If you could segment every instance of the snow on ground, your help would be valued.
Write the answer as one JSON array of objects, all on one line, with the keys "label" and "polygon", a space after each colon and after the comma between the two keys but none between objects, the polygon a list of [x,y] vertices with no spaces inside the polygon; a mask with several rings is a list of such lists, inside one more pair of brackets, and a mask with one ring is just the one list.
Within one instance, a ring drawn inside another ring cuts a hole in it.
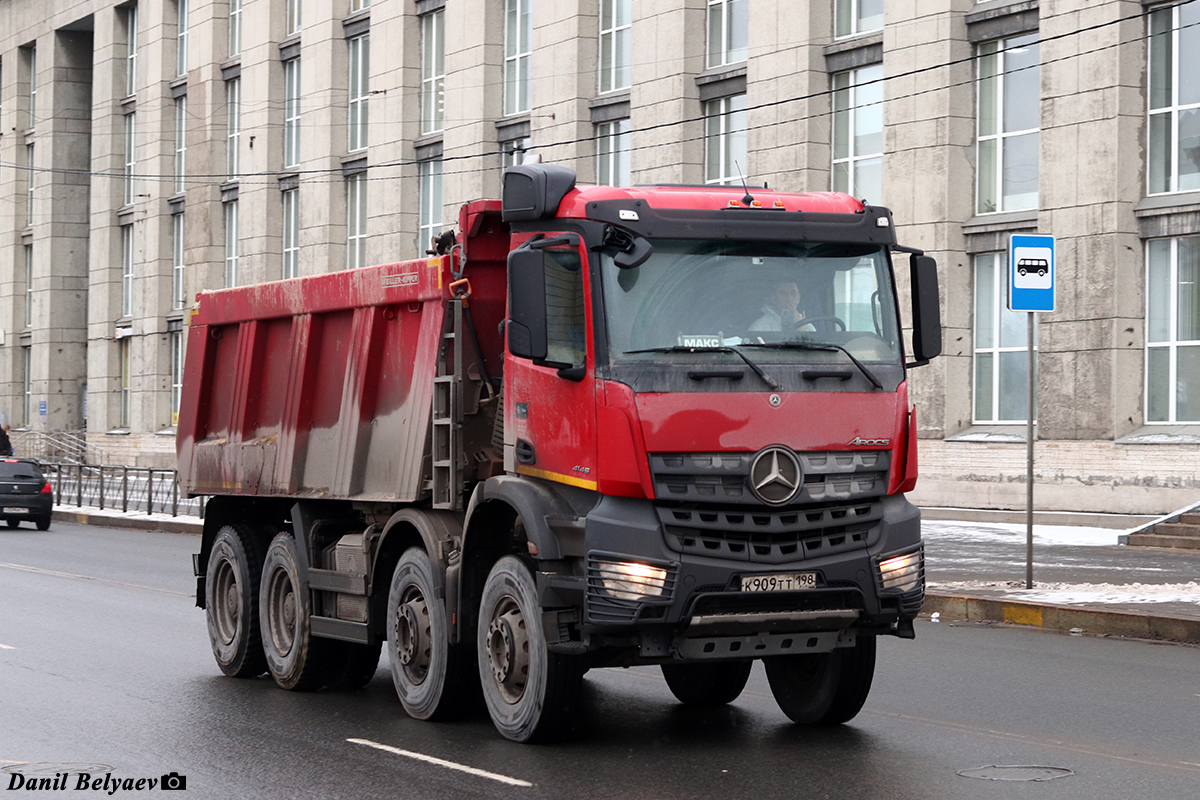
[{"label": "snow on ground", "polygon": [[1009,598],[1066,605],[1087,604],[1194,603],[1200,612],[1200,583],[1195,582],[1170,584],[1100,584],[1082,583],[1076,584],[1035,582],[1033,590],[1024,590],[1024,582],[949,581],[927,583],[926,590],[933,593],[986,590],[989,594],[997,590],[1004,592]]},{"label": "snow on ground", "polygon": [[[921,523],[923,538],[934,540],[1004,543],[1025,542],[1026,526],[1022,523],[986,523],[926,520]],[[1093,546],[1117,545],[1119,535],[1125,531],[1101,528],[1043,525],[1034,524],[1034,545],[1041,544]]]}]

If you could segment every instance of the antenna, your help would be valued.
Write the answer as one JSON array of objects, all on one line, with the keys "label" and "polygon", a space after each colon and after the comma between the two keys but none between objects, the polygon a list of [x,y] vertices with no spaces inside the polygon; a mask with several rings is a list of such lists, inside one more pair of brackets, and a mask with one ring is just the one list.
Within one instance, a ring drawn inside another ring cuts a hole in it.
[{"label": "antenna", "polygon": [[741,199],[743,204],[749,206],[754,202],[754,199],[749,192],[745,177],[739,163],[735,159],[735,167],[737,170],[745,192],[745,196]]}]

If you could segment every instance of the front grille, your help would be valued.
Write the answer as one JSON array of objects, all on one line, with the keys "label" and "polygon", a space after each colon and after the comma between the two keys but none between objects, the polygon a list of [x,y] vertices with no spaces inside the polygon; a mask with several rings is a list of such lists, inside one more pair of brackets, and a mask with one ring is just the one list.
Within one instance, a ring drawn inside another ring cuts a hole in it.
[{"label": "front grille", "polygon": [[[650,465],[657,499],[668,501],[762,505],[749,489],[748,478],[755,453],[669,453],[650,455]],[[890,451],[840,451],[836,452],[797,452],[803,474],[803,486],[793,500],[795,504],[850,501],[883,495],[886,491],[890,464]]]},{"label": "front grille", "polygon": [[658,506],[656,510],[668,547],[676,552],[758,563],[784,563],[825,556],[865,548],[877,539],[883,514],[882,503],[877,501],[846,505],[835,505],[783,510],[751,510],[735,507],[694,509]]}]

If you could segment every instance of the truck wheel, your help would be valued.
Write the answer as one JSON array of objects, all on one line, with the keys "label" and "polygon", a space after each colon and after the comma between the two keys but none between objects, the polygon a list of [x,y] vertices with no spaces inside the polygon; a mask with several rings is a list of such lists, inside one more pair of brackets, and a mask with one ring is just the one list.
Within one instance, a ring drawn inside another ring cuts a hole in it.
[{"label": "truck wheel", "polygon": [[433,566],[425,551],[414,547],[404,553],[395,568],[390,586],[386,625],[391,671],[397,694],[405,710],[411,717],[424,720],[445,717],[458,713],[470,692],[463,677],[471,678],[469,652],[460,646],[451,646],[444,601],[438,598]]},{"label": "truck wheel", "polygon": [[529,568],[515,556],[504,556],[493,566],[483,588],[477,632],[478,663],[484,698],[494,725],[508,739],[519,742],[544,741],[561,734],[575,711],[582,684],[582,671],[576,658],[547,650],[536,586]]},{"label": "truck wheel", "polygon": [[287,533],[280,533],[273,539],[265,555],[259,597],[259,610],[264,650],[268,669],[278,685],[287,690],[307,691],[320,688],[326,677],[326,642],[312,637],[310,627],[311,610],[309,600],[300,589],[295,540]]},{"label": "truck wheel", "polygon": [[326,684],[330,689],[351,691],[359,689],[367,685],[377,672],[381,649],[381,642],[377,641],[372,645],[350,642],[342,642],[330,641]]},{"label": "truck wheel", "polygon": [[245,678],[258,676],[267,670],[256,609],[263,556],[262,542],[247,525],[236,524],[220,527],[214,540],[207,566],[205,584],[206,621],[213,653],[220,669],[228,676]]},{"label": "truck wheel", "polygon": [[753,664],[752,660],[700,663],[662,664],[662,673],[673,695],[684,705],[703,707],[717,706],[732,702],[741,694],[748,680]]},{"label": "truck wheel", "polygon": [[844,723],[858,714],[870,691],[876,659],[876,636],[859,634],[855,647],[841,648],[822,654],[781,656],[763,659],[772,693],[783,712],[796,723],[811,725],[831,725]]}]

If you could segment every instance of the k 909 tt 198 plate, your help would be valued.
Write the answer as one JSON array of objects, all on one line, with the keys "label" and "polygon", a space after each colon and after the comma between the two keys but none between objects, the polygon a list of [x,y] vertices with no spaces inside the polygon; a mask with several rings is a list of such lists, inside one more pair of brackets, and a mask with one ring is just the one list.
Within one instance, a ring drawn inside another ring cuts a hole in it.
[{"label": "k 909 tt 198 plate", "polygon": [[797,573],[765,574],[761,575],[741,575],[741,591],[748,592],[790,591],[816,588],[817,582],[817,572],[801,572]]}]

